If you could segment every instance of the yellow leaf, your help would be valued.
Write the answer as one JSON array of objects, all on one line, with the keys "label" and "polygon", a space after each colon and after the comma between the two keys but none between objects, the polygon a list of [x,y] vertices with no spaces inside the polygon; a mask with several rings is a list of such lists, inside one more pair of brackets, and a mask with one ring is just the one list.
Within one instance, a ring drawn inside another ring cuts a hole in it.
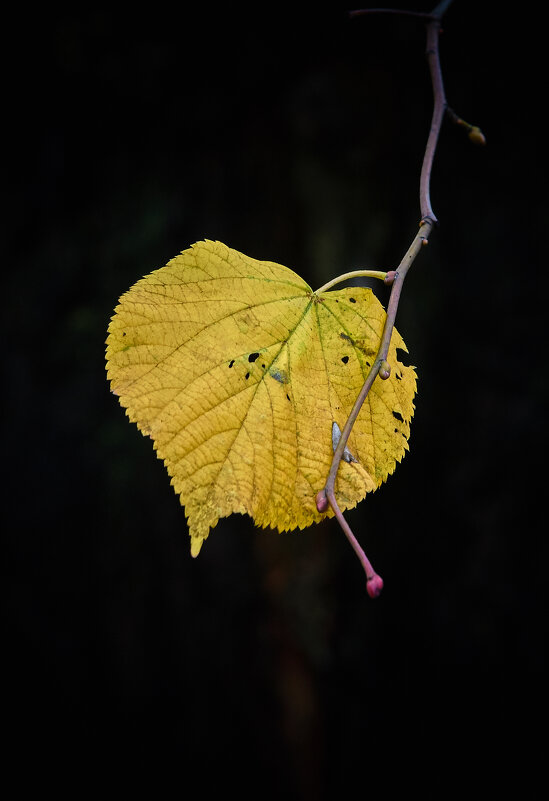
[{"label": "yellow leaf", "polygon": [[[386,312],[370,289],[356,287],[316,294],[295,272],[275,263],[254,260],[218,242],[205,241],[193,245],[162,268],[139,280],[120,300],[110,324],[107,345],[107,369],[112,391],[143,434],[151,437],[158,456],[163,459],[188,518],[192,555],[197,556],[203,541],[221,518],[237,512],[250,515],[258,526],[287,530],[304,527],[333,513],[318,513],[314,498],[325,482],[333,455],[333,431],[342,430],[378,349]],[[341,509],[352,508],[385,480],[406,452],[416,384],[415,370],[399,362],[395,348],[407,349],[395,329],[388,357],[392,370],[389,380],[375,379],[347,443],[352,459],[341,460],[335,494]]]}]

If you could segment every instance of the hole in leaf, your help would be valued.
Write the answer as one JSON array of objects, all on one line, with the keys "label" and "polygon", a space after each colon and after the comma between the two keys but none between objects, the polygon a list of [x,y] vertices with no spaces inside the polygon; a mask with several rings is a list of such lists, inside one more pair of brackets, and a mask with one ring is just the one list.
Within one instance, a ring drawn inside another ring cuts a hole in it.
[{"label": "hole in leaf", "polygon": [[395,411],[392,411],[392,413],[393,417],[401,422],[404,422],[404,419],[400,413]]},{"label": "hole in leaf", "polygon": [[255,362],[258,357],[259,357],[259,353],[258,352],[254,352],[249,355],[248,360],[250,363]]},{"label": "hole in leaf", "polygon": [[286,396],[289,402],[291,400],[289,395],[286,393]]},{"label": "hole in leaf", "polygon": [[250,374],[248,371],[245,376],[246,381],[249,378]]},{"label": "hole in leaf", "polygon": [[265,364],[262,364],[261,366],[264,370],[265,368]]},{"label": "hole in leaf", "polygon": [[409,355],[406,351],[401,348],[396,347],[396,350],[397,358],[403,365],[408,366],[410,365],[410,359]]},{"label": "hole in leaf", "polygon": [[356,303],[356,299],[352,297],[350,297],[349,300],[352,303]]},{"label": "hole in leaf", "polygon": [[231,360],[228,366],[230,367],[228,368],[232,368],[235,362],[235,360]]},{"label": "hole in leaf", "polygon": [[346,365],[349,360],[349,356],[346,355],[341,358],[341,361]]}]

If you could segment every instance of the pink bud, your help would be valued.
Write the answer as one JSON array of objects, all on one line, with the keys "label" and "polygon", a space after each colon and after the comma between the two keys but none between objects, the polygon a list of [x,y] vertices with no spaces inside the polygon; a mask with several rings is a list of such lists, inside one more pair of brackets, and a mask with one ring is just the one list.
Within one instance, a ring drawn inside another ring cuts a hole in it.
[{"label": "pink bud", "polygon": [[318,512],[322,513],[327,511],[329,505],[324,488],[317,493],[316,498],[316,507]]},{"label": "pink bud", "polygon": [[374,573],[373,575],[368,578],[366,586],[368,594],[370,598],[375,599],[380,595],[383,588],[383,582],[382,578],[378,575]]}]

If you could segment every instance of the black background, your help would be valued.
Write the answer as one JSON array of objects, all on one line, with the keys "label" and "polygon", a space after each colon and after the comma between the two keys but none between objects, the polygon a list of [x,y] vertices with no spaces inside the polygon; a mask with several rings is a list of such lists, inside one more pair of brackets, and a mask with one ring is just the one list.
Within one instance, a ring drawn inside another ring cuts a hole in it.
[{"label": "black background", "polygon": [[109,393],[104,370],[105,330],[118,297],[134,282],[201,238],[218,239],[253,257],[285,263],[314,285],[359,266],[394,268],[412,240],[419,220],[418,181],[432,104],[422,21],[388,15],[349,20],[342,5],[166,8],[157,4],[127,11],[78,9],[15,13],[5,30],[6,226],[8,251],[4,266],[4,407],[7,631],[4,658],[8,758],[22,789],[30,779],[75,797],[93,786],[112,790],[152,780],[154,797],[167,795],[162,782],[176,775],[175,792],[303,799],[420,792],[424,798],[483,797],[518,785],[527,798],[542,798],[546,602],[545,466],[547,393],[541,234],[547,220],[545,138],[538,106],[546,85],[535,19],[506,15],[493,4],[456,0],[446,17],[440,46],[448,103],[487,134],[488,146],[476,149],[451,123],[444,124],[433,173],[432,200],[440,225],[408,274],[397,321],[420,377],[409,453],[385,486],[347,516],[386,585],[375,603],[367,597],[361,568],[337,525],[328,522],[295,535],[258,531],[246,517],[220,521],[196,561],[191,559],[184,515],[163,466]]}]

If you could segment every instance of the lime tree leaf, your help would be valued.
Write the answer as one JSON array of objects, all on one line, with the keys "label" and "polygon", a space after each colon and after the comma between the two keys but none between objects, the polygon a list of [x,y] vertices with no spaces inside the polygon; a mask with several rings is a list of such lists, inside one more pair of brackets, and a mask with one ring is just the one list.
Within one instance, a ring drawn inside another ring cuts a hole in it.
[{"label": "lime tree leaf", "polygon": [[[110,323],[106,351],[108,378],[130,420],[152,439],[158,458],[162,458],[186,512],[194,557],[218,520],[234,513],[249,514],[258,526],[286,530],[303,528],[332,514],[331,509],[321,515],[316,508],[315,496],[324,485],[333,456],[333,431],[342,430],[377,352],[385,318],[385,311],[370,289],[354,287],[317,294],[293,271],[276,263],[256,261],[216,241],[199,242],[134,285],[121,298]],[[399,362],[396,348],[407,349],[395,329],[388,357],[392,370],[389,380],[376,378],[348,439],[348,451],[353,459],[342,460],[336,483],[336,497],[341,510],[352,508],[386,479],[406,452],[416,384],[414,369]]]}]

